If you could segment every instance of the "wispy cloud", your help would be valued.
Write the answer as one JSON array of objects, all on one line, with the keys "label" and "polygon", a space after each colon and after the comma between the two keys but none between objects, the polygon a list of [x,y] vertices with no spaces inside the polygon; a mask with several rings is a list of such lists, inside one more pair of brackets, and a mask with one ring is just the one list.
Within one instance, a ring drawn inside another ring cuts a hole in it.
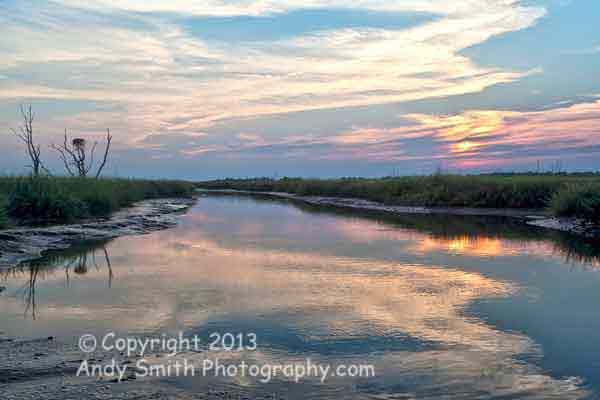
[{"label": "wispy cloud", "polygon": [[[545,14],[542,8],[521,6],[517,1],[493,0],[450,5],[445,1],[356,1],[239,1],[165,2],[155,1],[85,2],[69,0],[38,7],[24,5],[8,12],[1,19],[0,35],[12,38],[0,65],[0,72],[10,77],[0,94],[3,99],[27,98],[68,99],[115,102],[123,105],[127,113],[144,122],[138,127],[132,126],[132,136],[136,138],[157,130],[196,131],[222,119],[328,108],[387,103],[476,92],[495,84],[513,81],[527,75],[528,71],[511,71],[479,66],[460,54],[461,49],[484,41],[492,36],[525,28]],[[154,14],[138,14],[161,12],[228,15],[259,15],[279,12],[302,7],[346,7],[405,12],[433,12],[440,15],[440,19],[404,30],[366,29],[340,29],[315,32],[283,41],[247,43],[206,43],[167,18]],[[108,8],[120,23],[112,22],[107,16]],[[60,22],[69,17],[69,25]]]},{"label": "wispy cloud", "polygon": [[301,160],[305,162],[320,161],[355,161],[388,164],[403,162],[427,163],[433,165],[441,163],[449,167],[491,168],[509,163],[533,163],[537,160],[552,159],[566,159],[600,152],[599,142],[600,102],[594,102],[568,106],[563,108],[533,112],[486,110],[475,110],[453,115],[407,114],[403,118],[412,122],[399,127],[386,129],[368,128],[356,128],[349,132],[326,137],[316,137],[308,135],[269,140],[257,134],[240,134],[224,143],[219,143],[209,135],[197,138],[196,145],[190,144],[190,137],[173,135],[152,138],[154,143],[164,143],[162,151],[173,152],[180,151],[183,156],[192,157],[209,155],[232,157],[236,159],[268,159],[281,162],[287,159]]},{"label": "wispy cloud", "polygon": [[280,13],[296,9],[317,8],[356,8],[370,10],[394,12],[426,12],[450,15],[467,15],[474,12],[492,14],[505,11],[508,7],[521,8],[519,0],[490,0],[454,2],[435,0],[390,0],[385,2],[378,0],[238,0],[172,0],[168,1],[160,0],[120,0],[116,1],[102,0],[58,0],[59,3],[80,8],[95,9],[103,10],[107,8],[121,10],[150,13],[165,13],[188,14],[207,16],[256,16]]},{"label": "wispy cloud", "polygon": [[364,150],[358,158],[373,153],[373,149],[390,150],[409,145],[411,141],[428,139],[428,146],[410,154],[404,153],[398,157],[393,157],[383,160],[389,162],[431,157],[443,158],[451,165],[458,166],[481,167],[499,165],[546,158],[557,159],[574,158],[579,154],[600,153],[600,101],[580,104],[557,109],[534,112],[500,111],[491,110],[471,111],[456,115],[442,116],[435,116],[423,114],[411,114],[404,116],[416,122],[413,126],[382,130],[373,129],[359,130],[332,138],[333,142],[357,146]]}]

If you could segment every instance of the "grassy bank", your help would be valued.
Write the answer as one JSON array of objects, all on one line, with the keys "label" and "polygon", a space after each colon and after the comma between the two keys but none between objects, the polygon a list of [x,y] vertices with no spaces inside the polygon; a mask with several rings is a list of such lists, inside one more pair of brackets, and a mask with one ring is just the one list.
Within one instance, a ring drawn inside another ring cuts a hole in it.
[{"label": "grassy bank", "polygon": [[[416,206],[508,208],[527,209],[544,209],[562,199],[562,203],[571,202],[581,194],[575,188],[588,187],[597,197],[599,193],[600,177],[596,175],[587,176],[577,175],[483,175],[479,176],[434,175],[373,179],[351,178],[328,180],[285,178],[277,180],[263,178],[238,180],[234,179],[220,180],[200,183],[200,187],[210,189],[231,189],[255,191],[271,191],[286,192],[301,195],[313,195],[339,197],[353,197],[381,202],[386,204]],[[572,213],[572,208],[564,207],[564,213],[559,213],[557,206],[550,209],[560,215],[578,216],[582,218],[591,218],[590,212],[595,207],[577,208],[582,212]],[[565,191],[574,192],[572,196],[565,196]]]},{"label": "grassy bank", "polygon": [[586,220],[595,224],[600,224],[600,183],[588,183],[576,185],[569,185],[555,194],[550,203],[550,208],[554,215],[559,216],[572,216]]},{"label": "grassy bank", "polygon": [[7,224],[7,220],[11,219],[20,223],[69,222],[90,217],[99,217],[106,216],[119,209],[140,200],[152,198],[190,196],[193,192],[194,188],[193,184],[179,181],[161,181],[118,179],[100,179],[56,177],[44,177],[35,179],[28,177],[2,177],[0,181],[0,200],[4,204],[0,208],[0,225]]}]

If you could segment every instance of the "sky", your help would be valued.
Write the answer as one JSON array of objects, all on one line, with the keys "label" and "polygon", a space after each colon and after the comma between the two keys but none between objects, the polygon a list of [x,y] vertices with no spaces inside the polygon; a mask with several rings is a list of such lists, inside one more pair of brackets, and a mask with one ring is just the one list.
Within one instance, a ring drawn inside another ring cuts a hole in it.
[{"label": "sky", "polygon": [[108,175],[197,179],[262,176],[340,177],[427,174],[437,170],[464,173],[565,169],[572,171],[600,170],[600,4],[597,0],[191,0],[58,0],[54,1],[0,0],[0,173],[13,174],[26,171],[25,149],[9,129],[19,127],[19,104],[31,104],[35,112],[35,132],[46,165],[58,174],[63,172],[58,156],[49,146],[61,142],[65,128],[72,136],[100,142],[108,127],[114,136],[113,149],[106,171]]}]

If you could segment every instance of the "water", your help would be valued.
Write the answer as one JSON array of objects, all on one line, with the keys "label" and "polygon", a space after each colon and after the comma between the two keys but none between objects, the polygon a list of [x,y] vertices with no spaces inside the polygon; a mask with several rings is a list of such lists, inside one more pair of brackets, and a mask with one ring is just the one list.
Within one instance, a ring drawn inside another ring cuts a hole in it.
[{"label": "water", "polygon": [[[219,388],[248,396],[276,393],[283,398],[413,399],[527,398],[546,399],[597,398],[600,390],[600,248],[563,234],[532,228],[508,219],[434,216],[387,217],[380,215],[328,210],[281,201],[213,195],[201,198],[176,228],[141,237],[125,237],[102,243],[85,243],[66,251],[48,254],[42,259],[3,273],[1,285],[7,287],[0,296],[0,331],[12,338],[53,336],[70,341],[85,333],[101,335],[111,331],[133,335],[152,335],[182,331],[208,339],[211,332],[256,333],[258,350],[217,354],[228,362],[246,361],[261,364],[295,363],[310,358],[314,363],[333,365],[374,365],[375,377],[332,377],[322,383],[317,379],[306,379],[297,384],[278,378],[266,384],[250,377],[204,379],[188,377],[151,379],[147,383],[195,393]],[[194,353],[185,356],[199,359],[207,355]]]}]

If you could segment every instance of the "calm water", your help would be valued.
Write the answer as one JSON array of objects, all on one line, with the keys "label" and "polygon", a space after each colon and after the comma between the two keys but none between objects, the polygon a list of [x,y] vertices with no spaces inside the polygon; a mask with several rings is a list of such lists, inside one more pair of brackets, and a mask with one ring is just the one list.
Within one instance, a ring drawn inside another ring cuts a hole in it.
[{"label": "calm water", "polygon": [[10,337],[38,337],[53,335],[65,341],[85,333],[103,334],[110,331],[141,335],[180,331],[205,337],[214,332],[254,332],[258,339],[258,350],[223,355],[262,363],[290,363],[309,357],[315,362],[334,365],[371,364],[375,366],[375,378],[331,378],[323,384],[313,378],[297,384],[279,380],[266,384],[248,378],[213,380],[185,378],[155,380],[151,383],[198,393],[217,386],[249,395],[276,392],[287,398],[401,399],[424,398],[535,398],[544,399],[599,398],[600,388],[600,267],[598,247],[561,234],[536,229],[503,219],[408,216],[394,218],[318,209],[285,202],[213,195],[201,198],[176,228],[141,237],[125,237],[104,243],[83,244],[67,251],[50,254],[41,260],[4,273],[0,285],[7,287],[0,295],[0,331]]}]

